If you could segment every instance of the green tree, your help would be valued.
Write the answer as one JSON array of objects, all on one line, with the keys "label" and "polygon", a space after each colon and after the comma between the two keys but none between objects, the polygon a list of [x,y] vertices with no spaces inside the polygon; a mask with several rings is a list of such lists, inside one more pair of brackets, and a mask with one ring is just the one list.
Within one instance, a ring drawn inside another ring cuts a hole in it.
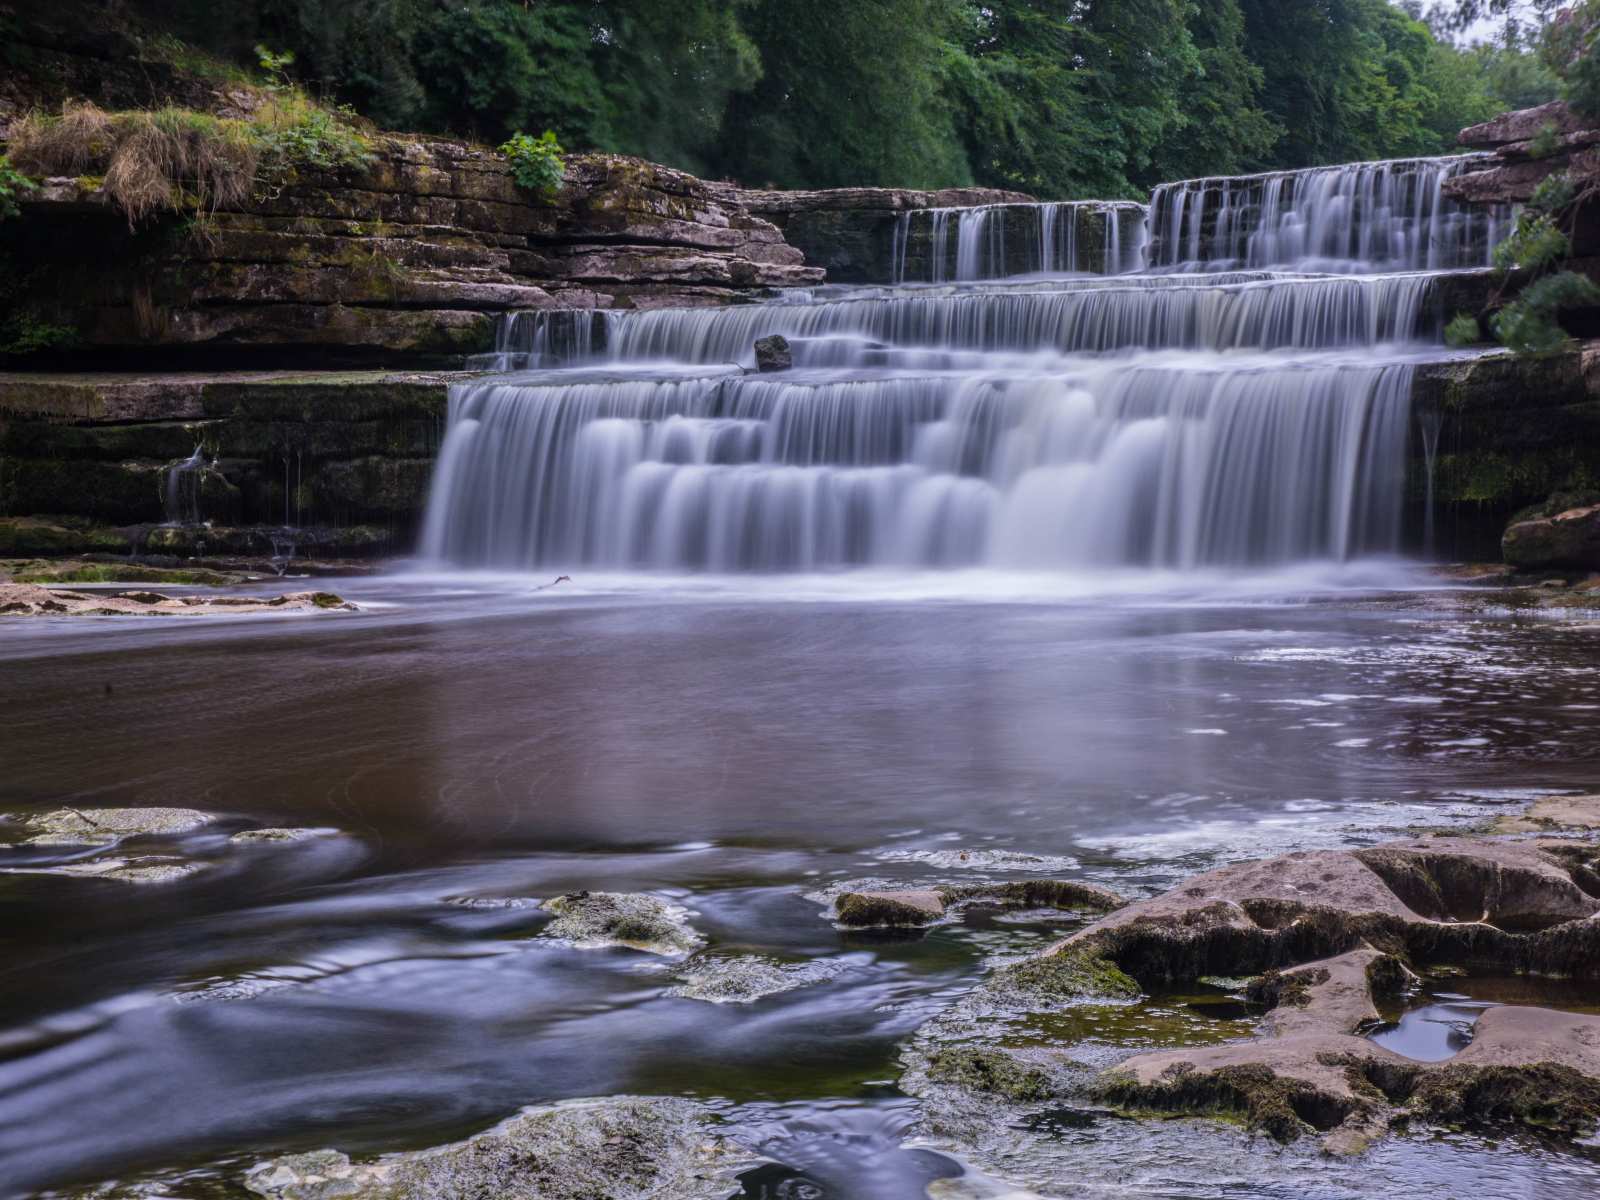
[{"label": "green tree", "polygon": [[1238,0],[1196,0],[1186,22],[1197,53],[1199,70],[1182,84],[1178,98],[1183,121],[1160,141],[1138,181],[1146,187],[1172,180],[1239,173],[1264,160],[1282,133],[1258,103],[1266,74],[1250,57],[1246,28]]},{"label": "green tree", "polygon": [[1025,189],[1046,198],[1121,197],[1140,193],[1131,177],[1146,170],[1163,137],[1186,121],[1180,104],[1183,86],[1201,73],[1200,61],[1184,21],[1185,6],[1171,0],[996,0],[983,6],[963,5],[945,59],[945,86],[975,179],[984,184]]},{"label": "green tree", "polygon": [[756,0],[739,19],[758,53],[763,75],[752,87],[730,98],[712,161],[716,171],[755,185],[770,182],[782,187],[828,187],[883,184],[940,188],[972,181],[963,150],[952,128],[951,104],[941,89],[946,37],[957,14],[949,0],[806,0]]}]

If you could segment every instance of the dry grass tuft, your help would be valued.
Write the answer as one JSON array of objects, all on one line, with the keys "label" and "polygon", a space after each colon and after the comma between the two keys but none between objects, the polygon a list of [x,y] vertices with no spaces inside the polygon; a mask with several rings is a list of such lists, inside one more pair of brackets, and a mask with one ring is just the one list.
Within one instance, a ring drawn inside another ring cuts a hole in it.
[{"label": "dry grass tuft", "polygon": [[184,189],[192,190],[201,209],[235,206],[249,197],[262,156],[248,124],[179,108],[106,114],[91,103],[68,103],[59,117],[30,111],[13,129],[9,153],[12,163],[24,173],[40,175],[103,174],[106,194],[129,215],[130,225],[157,211],[184,208]]}]

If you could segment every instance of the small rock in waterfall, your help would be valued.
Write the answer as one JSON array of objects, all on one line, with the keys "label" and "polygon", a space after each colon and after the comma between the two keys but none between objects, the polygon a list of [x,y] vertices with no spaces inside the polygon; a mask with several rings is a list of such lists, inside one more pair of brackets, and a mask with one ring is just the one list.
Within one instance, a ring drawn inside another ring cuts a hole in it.
[{"label": "small rock in waterfall", "polygon": [[787,339],[777,334],[758,339],[754,344],[755,359],[758,371],[764,373],[781,371],[790,369],[792,365],[791,351]]},{"label": "small rock in waterfall", "polygon": [[688,911],[680,906],[650,895],[631,893],[609,893],[581,891],[546,901],[543,907],[557,916],[543,931],[545,936],[563,938],[582,948],[622,945],[657,954],[677,954],[691,952],[703,944],[703,940],[687,922]]}]

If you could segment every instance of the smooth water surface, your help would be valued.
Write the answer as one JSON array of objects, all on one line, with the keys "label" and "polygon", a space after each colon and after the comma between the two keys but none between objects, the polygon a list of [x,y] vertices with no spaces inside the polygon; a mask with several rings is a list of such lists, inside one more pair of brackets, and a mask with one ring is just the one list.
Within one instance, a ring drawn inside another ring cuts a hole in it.
[{"label": "smooth water surface", "polygon": [[[458,1139],[530,1103],[580,1095],[682,1093],[721,1104],[732,1124],[758,1129],[778,1119],[913,1123],[917,1104],[898,1093],[896,1045],[981,975],[986,958],[1041,948],[1062,929],[1047,919],[958,921],[910,942],[839,933],[822,916],[821,890],[846,878],[912,883],[1033,874],[1088,878],[1137,896],[1219,862],[1300,847],[1372,843],[1415,828],[1468,826],[1546,789],[1591,789],[1600,743],[1595,630],[1466,606],[1439,591],[1381,591],[1374,582],[1407,583],[1397,567],[1257,579],[849,575],[731,579],[586,578],[538,592],[527,578],[401,576],[337,584],[364,612],[287,618],[61,620],[4,626],[0,710],[8,740],[0,810],[152,804],[202,808],[237,820],[164,841],[165,852],[210,864],[185,881],[143,886],[48,873],[79,851],[47,846],[0,852],[0,1195],[161,1170],[230,1175],[269,1152],[330,1146],[362,1154]],[[1065,1128],[1040,1119],[1036,1157],[1011,1173],[1047,1195],[1346,1197],[1398,1179],[1398,1195],[1569,1196],[1600,1183],[1591,1150],[1568,1143],[1404,1135],[1355,1162],[1335,1162],[1203,1120]],[[804,984],[748,1005],[670,996],[686,963],[627,949],[585,950],[538,935],[546,914],[519,901],[583,890],[652,890],[686,906],[712,960],[756,953],[797,972]],[[230,844],[233,830],[263,823],[338,831],[291,844]],[[1162,1018],[1238,1037],[1229,1006],[1201,1004]]]}]

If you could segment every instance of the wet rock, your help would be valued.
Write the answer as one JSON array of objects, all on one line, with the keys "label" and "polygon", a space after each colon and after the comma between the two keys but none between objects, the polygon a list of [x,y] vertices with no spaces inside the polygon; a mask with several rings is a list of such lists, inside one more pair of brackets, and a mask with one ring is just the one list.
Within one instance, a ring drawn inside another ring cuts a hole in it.
[{"label": "wet rock", "polygon": [[1563,567],[1584,570],[1600,568],[1600,506],[1569,509],[1549,518],[1518,522],[1507,529],[1502,540],[1502,552],[1507,564],[1525,570],[1533,570]]},{"label": "wet rock", "polygon": [[22,841],[33,844],[108,845],[132,836],[184,833],[219,820],[217,815],[196,810],[152,807],[148,808],[102,808],[82,809],[64,808],[40,815],[17,818],[29,833]]},{"label": "wet rock", "polygon": [[611,893],[582,891],[565,895],[545,902],[542,907],[557,915],[543,930],[544,935],[569,939],[577,946],[588,948],[621,945],[657,954],[689,953],[702,946],[703,940],[688,923],[686,909],[653,896],[634,893]]},{"label": "wet rock", "polygon": [[263,828],[241,832],[230,837],[229,841],[233,843],[280,842],[289,842],[306,840],[328,835],[338,831],[322,828]]},{"label": "wet rock", "polygon": [[[1179,1047],[1135,1055],[1087,1090],[1089,1098],[1133,1110],[1232,1114],[1283,1142],[1317,1130],[1331,1152],[1354,1153],[1385,1132],[1393,1119],[1547,1120],[1564,1129],[1592,1125],[1600,1079],[1600,1018],[1515,1007],[1488,1010],[1469,1050],[1438,1066],[1413,1063],[1355,1033],[1378,1018],[1375,996],[1401,991],[1411,980],[1402,957],[1448,962],[1454,957],[1483,962],[1600,975],[1600,901],[1581,887],[1592,848],[1559,854],[1540,844],[1439,837],[1344,851],[1303,852],[1205,873],[1164,894],[1112,913],[1039,957],[1000,969],[987,985],[991,993],[1054,991],[1069,998],[1109,971],[1146,980],[1264,972],[1246,986],[1246,999],[1264,1008],[1263,1037],[1237,1044]],[[1557,1086],[1559,1098],[1540,1108],[1535,1093],[1541,1085]]]},{"label": "wet rock", "polygon": [[721,1136],[703,1106],[677,1097],[619,1097],[530,1108],[468,1141],[416,1152],[389,1155],[369,1163],[354,1164],[346,1154],[331,1150],[284,1156],[256,1166],[244,1177],[247,1188],[272,1200],[450,1200],[468,1196],[525,1197],[541,1200],[591,1200],[648,1196],[655,1200],[682,1200],[726,1196],[739,1189],[733,1174],[754,1164],[757,1157]]},{"label": "wet rock", "polygon": [[49,868],[45,873],[73,876],[99,878],[135,884],[153,884],[179,881],[207,868],[207,863],[163,857],[146,856],[128,859],[119,858],[101,859]]},{"label": "wet rock", "polygon": [[791,350],[788,341],[781,335],[775,334],[755,340],[754,347],[756,365],[759,372],[768,373],[789,370],[792,366]]},{"label": "wet rock", "polygon": [[1537,801],[1523,814],[1517,817],[1503,818],[1495,824],[1495,832],[1504,833],[1574,830],[1586,831],[1600,829],[1600,795],[1554,796]]},{"label": "wet rock", "polygon": [[938,887],[937,893],[947,905],[959,903],[1028,908],[1050,908],[1064,910],[1114,911],[1126,905],[1127,901],[1108,889],[1092,884],[1073,881],[1043,879],[994,883],[947,885]]},{"label": "wet rock", "polygon": [[785,963],[760,956],[746,955],[734,958],[691,961],[680,976],[682,983],[667,990],[665,995],[717,1003],[751,1003],[764,997],[823,982],[836,977],[844,964],[837,962]]},{"label": "wet rock", "polygon": [[936,1082],[952,1083],[980,1092],[997,1094],[1017,1103],[1033,1103],[1049,1099],[1053,1092],[1052,1078],[1041,1069],[1022,1062],[1000,1049],[974,1046],[952,1046],[936,1050],[930,1057],[926,1070],[928,1077]]},{"label": "wet rock", "polygon": [[925,926],[943,917],[945,902],[936,892],[920,890],[849,892],[839,896],[835,904],[836,922],[840,925],[852,928]]},{"label": "wet rock", "polygon": [[1133,1000],[1141,994],[1137,982],[1091,945],[1063,947],[1050,954],[1032,957],[1000,968],[987,981],[985,987],[993,995],[1015,1001],[1034,1002],[1046,1005],[1089,998],[1116,1000]]},{"label": "wet rock", "polygon": [[0,584],[0,615],[161,616],[194,616],[270,612],[297,612],[327,610],[356,611],[357,607],[333,593],[317,591],[284,594],[274,598],[230,596],[195,596],[170,597],[150,592],[113,595],[95,595],[47,588],[31,584]]}]

